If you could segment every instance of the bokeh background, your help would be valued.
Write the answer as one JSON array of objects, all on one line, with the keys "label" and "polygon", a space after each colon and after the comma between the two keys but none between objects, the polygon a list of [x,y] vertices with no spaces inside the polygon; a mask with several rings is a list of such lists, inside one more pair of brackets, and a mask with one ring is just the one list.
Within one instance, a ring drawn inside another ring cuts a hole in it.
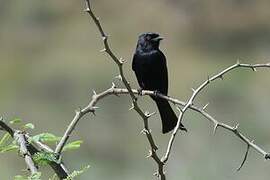
[{"label": "bokeh background", "polygon": [[[74,110],[80,106],[84,106],[89,102],[93,89],[99,92],[111,86],[112,81],[120,85],[114,78],[118,73],[115,65],[107,56],[99,52],[102,47],[102,43],[96,27],[88,16],[83,11],[84,1],[56,1],[52,0],[40,1],[33,0],[21,1],[0,0],[0,113],[7,120],[19,117],[25,122],[32,122],[37,126],[30,134],[49,132],[61,136],[74,115]],[[211,0],[207,1],[191,0],[139,0],[135,1],[119,0],[93,0],[93,8],[100,18],[105,29],[110,35],[110,42],[117,55],[126,59],[125,73],[134,88],[138,87],[135,77],[131,69],[131,61],[138,35],[142,32],[149,31],[159,32],[165,38],[160,47],[167,56],[169,72],[169,94],[185,101],[192,93],[190,88],[196,87],[207,77],[235,63],[237,59],[247,63],[263,63],[269,62],[270,50],[270,21],[269,0]],[[152,179],[156,166],[151,159],[146,159],[148,144],[145,137],[139,134],[142,128],[142,122],[136,113],[128,110],[130,106],[129,97],[108,97],[98,104],[97,116],[89,115],[82,119],[73,134],[71,140],[81,139],[85,141],[78,151],[64,153],[65,163],[70,170],[75,170],[90,164],[91,168],[77,179],[98,179],[125,180]],[[216,135],[212,135],[212,124],[196,113],[190,111],[185,117],[184,123],[190,132],[178,135],[169,164],[166,168],[168,180],[209,180],[214,179],[225,180],[270,179],[270,163],[252,149],[245,165],[240,172],[235,172],[243,158],[247,146],[227,130],[219,129]],[[213,83],[197,97],[197,105],[201,106],[209,102],[208,112],[222,122],[232,125],[240,122],[240,130],[266,150],[270,150],[269,120],[270,95],[269,70],[264,69],[257,72],[247,70],[235,71],[227,75],[224,80]],[[14,175],[22,174],[21,169],[26,168],[23,160],[15,153],[0,154],[0,179],[12,179]],[[151,128],[160,148],[159,153],[164,153],[169,135],[162,135],[159,116],[155,115],[150,121]],[[139,102],[144,109],[151,112],[157,110],[150,98],[144,96]],[[52,175],[50,168],[44,170],[44,179]]]}]

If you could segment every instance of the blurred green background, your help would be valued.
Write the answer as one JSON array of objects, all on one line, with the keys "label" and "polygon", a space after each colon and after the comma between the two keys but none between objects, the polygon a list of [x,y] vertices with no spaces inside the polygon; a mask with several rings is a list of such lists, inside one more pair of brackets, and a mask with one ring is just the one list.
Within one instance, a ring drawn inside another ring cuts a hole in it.
[{"label": "blurred green background", "polygon": [[[20,1],[0,0],[0,113],[6,120],[20,117],[26,122],[33,122],[37,128],[30,133],[50,132],[61,136],[74,115],[74,109],[87,105],[94,89],[99,92],[111,86],[112,81],[121,84],[112,78],[118,74],[116,67],[109,57],[99,52],[102,47],[102,42],[95,26],[87,14],[83,12],[84,1],[55,1],[51,0],[41,1],[34,0]],[[100,18],[105,29],[111,35],[110,42],[117,55],[126,59],[125,72],[133,87],[139,87],[131,68],[131,62],[138,35],[142,32],[149,31],[159,32],[165,38],[160,47],[167,57],[169,72],[169,94],[185,101],[192,93],[190,88],[196,87],[207,77],[235,63],[238,58],[243,62],[250,63],[269,62],[270,50],[270,21],[269,0],[211,0],[207,1],[191,0],[139,0],[135,1],[119,0],[92,0],[93,8]],[[78,151],[64,153],[65,163],[70,170],[78,169],[90,163],[91,168],[78,179],[109,179],[114,180],[125,179],[129,180],[152,179],[156,166],[151,159],[146,159],[148,144],[145,137],[139,133],[142,128],[142,121],[135,112],[128,111],[130,104],[129,97],[108,97],[98,104],[97,116],[89,115],[82,119],[73,134],[71,140],[83,139],[84,143]],[[241,172],[235,172],[243,158],[246,147],[237,137],[220,128],[216,135],[212,135],[212,124],[196,113],[188,112],[183,122],[190,132],[178,135],[169,164],[166,168],[168,179],[173,180],[225,180],[270,179],[270,164],[260,155],[252,150]],[[270,150],[270,122],[269,115],[270,97],[269,70],[264,69],[254,73],[249,70],[236,71],[227,75],[223,81],[216,81],[198,96],[196,102],[200,107],[210,101],[208,112],[221,121],[233,125],[240,122],[240,130],[253,139],[266,150]],[[18,174],[22,174],[21,169],[26,168],[23,160],[14,153],[0,154],[0,179],[9,179]],[[159,114],[150,119],[151,130],[160,148],[159,153],[164,153],[169,135],[162,135]],[[140,98],[139,104],[146,110],[151,112],[157,110],[150,98]],[[49,168],[44,170],[44,179],[53,173]]]}]

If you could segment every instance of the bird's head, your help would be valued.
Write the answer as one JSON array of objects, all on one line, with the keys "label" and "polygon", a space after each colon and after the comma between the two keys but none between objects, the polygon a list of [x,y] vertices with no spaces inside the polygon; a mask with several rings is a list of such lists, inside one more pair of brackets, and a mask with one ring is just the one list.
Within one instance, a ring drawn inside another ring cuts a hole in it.
[{"label": "bird's head", "polygon": [[138,40],[137,47],[138,50],[142,50],[142,51],[146,52],[154,50],[158,50],[160,42],[163,38],[157,33],[149,32],[145,33],[144,33],[140,35]]}]

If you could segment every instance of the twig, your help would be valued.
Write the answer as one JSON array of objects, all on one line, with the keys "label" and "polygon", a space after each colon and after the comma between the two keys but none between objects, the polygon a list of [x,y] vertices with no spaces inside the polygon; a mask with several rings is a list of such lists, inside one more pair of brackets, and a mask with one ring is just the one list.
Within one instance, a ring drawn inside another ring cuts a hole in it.
[{"label": "twig", "polygon": [[189,108],[201,114],[207,119],[214,124],[214,130],[215,132],[218,127],[221,127],[228,130],[233,133],[245,143],[251,147],[258,152],[258,153],[263,155],[265,159],[270,159],[269,157],[269,153],[268,153],[265,151],[260,147],[254,143],[255,142],[251,140],[241,133],[240,133],[238,129],[236,131],[235,127],[230,126],[224,123],[222,123],[218,121],[213,117],[203,110],[193,105]]},{"label": "twig", "polygon": [[[32,143],[36,144],[39,148],[39,150],[29,142],[29,135],[21,131],[15,130],[14,130],[10,127],[4,122],[2,116],[0,119],[0,127],[4,130],[8,132],[18,143],[20,147],[20,151],[23,156],[24,156],[27,166],[31,172],[31,174],[35,173],[36,171],[36,167],[34,167],[34,163],[31,157],[35,154],[41,150],[43,151],[49,152],[53,152],[53,150],[51,148],[44,144],[38,141]],[[54,162],[50,162],[49,164],[60,179],[64,179],[67,178],[68,174],[68,173],[67,169],[62,162],[58,163]],[[26,151],[27,149],[27,153]]]},{"label": "twig", "polygon": [[247,159],[250,147],[250,145],[247,145],[247,147],[245,155],[243,160],[239,167],[238,166],[237,171],[241,171],[240,170],[243,166]]},{"label": "twig", "polygon": [[1,120],[3,119],[1,116],[0,121],[0,126],[12,136],[15,140],[19,146],[19,150],[21,155],[23,155],[25,162],[27,166],[31,173],[32,174],[38,172],[34,162],[29,151],[27,147],[28,147],[28,143],[25,137],[25,134],[21,131],[14,130],[10,127],[3,121]]},{"label": "twig", "polygon": [[183,118],[183,116],[187,109],[189,109],[193,104],[193,102],[196,97],[209,83],[214,81],[220,78],[223,79],[223,76],[227,73],[235,69],[240,68],[249,68],[253,70],[254,71],[258,68],[270,68],[270,63],[264,64],[253,64],[255,65],[249,64],[242,64],[238,61],[237,63],[229,67],[217,74],[211,77],[212,78],[208,77],[206,81],[204,81],[196,90],[195,88],[192,95],[189,99],[185,105],[182,109],[179,115],[177,124],[175,128],[174,129],[168,144],[166,153],[162,159],[164,163],[168,160],[176,135],[178,131]]},{"label": "twig", "polygon": [[[235,127],[222,123],[217,120],[205,111],[205,109],[197,107],[193,105],[192,104],[189,108],[192,110],[201,114],[213,124],[215,130],[219,127],[228,130],[234,134],[239,138],[245,143],[255,150],[260,154],[262,154],[265,159],[269,159],[270,155],[260,147],[254,143],[255,142],[251,140],[237,130],[236,132]],[[112,86],[112,87],[100,93],[96,93],[96,94],[92,96],[92,98],[90,102],[86,107],[81,110],[87,112],[92,112],[89,110],[94,109],[94,108],[100,100],[111,95],[128,95],[129,93],[127,89],[117,88]],[[157,94],[153,91],[143,90],[141,93],[142,96],[149,95],[155,95],[159,97],[160,98],[165,99],[177,105],[184,106],[186,105],[186,103],[175,98],[158,93]],[[132,89],[133,93],[135,94],[139,94],[138,90],[134,89]],[[79,121],[79,119],[75,119],[72,121]],[[150,157],[152,156],[151,152],[150,154],[149,152]],[[76,124],[73,122],[71,122],[71,124]],[[141,131],[144,132],[145,134],[145,131]],[[85,112],[84,115],[86,114]]]},{"label": "twig", "polygon": [[14,137],[13,136],[14,134],[14,130],[10,127],[3,121],[3,117],[0,117],[0,124],[1,128],[10,134],[10,136]]},{"label": "twig", "polygon": [[[150,116],[145,114],[140,108],[137,103],[137,99],[124,75],[123,69],[123,65],[124,61],[122,58],[117,58],[117,57],[112,51],[108,43],[108,37],[104,31],[99,20],[93,12],[91,8],[90,0],[85,0],[85,3],[86,7],[85,12],[87,12],[95,23],[99,31],[103,41],[104,47],[103,51],[101,52],[106,52],[116,64],[118,68],[120,74],[119,77],[120,77],[130,96],[132,100],[132,105],[134,110],[140,115],[143,120],[144,124],[144,128],[143,131],[147,138],[150,145],[151,151],[150,149],[151,155],[151,157],[154,159],[158,166],[158,173],[160,177],[161,180],[165,180],[166,178],[163,169],[164,164],[158,156],[156,152],[158,148],[157,147],[153,138],[150,130],[148,124],[148,119]],[[62,151],[64,146],[69,138],[73,130],[78,122],[81,118],[81,117],[90,112],[94,113],[95,109],[92,103],[96,102],[95,99],[97,100],[97,96],[94,92],[93,98],[91,99],[93,99],[88,106],[81,110],[77,111],[75,116],[65,132],[54,152],[60,155]],[[115,85],[113,83],[113,89]],[[102,94],[100,97],[103,98]]]},{"label": "twig", "polygon": [[21,131],[15,131],[14,136],[13,134],[14,138],[19,146],[19,150],[21,155],[24,157],[25,161],[26,164],[32,175],[33,174],[34,174],[38,172],[37,167],[36,167],[34,162],[29,151],[27,147],[28,145],[28,143],[25,136],[25,135],[26,134]]},{"label": "twig", "polygon": [[155,143],[148,125],[148,119],[150,116],[145,114],[138,105],[136,96],[134,94],[131,87],[128,82],[124,75],[123,69],[123,65],[124,61],[122,58],[117,58],[110,48],[109,44],[108,43],[108,37],[105,33],[101,25],[99,20],[95,15],[91,9],[90,0],[85,0],[86,4],[86,11],[91,17],[95,23],[102,37],[104,45],[104,51],[110,56],[113,61],[117,64],[121,79],[124,85],[127,89],[132,100],[132,105],[134,110],[140,115],[143,120],[144,124],[144,131],[149,143],[151,148],[150,152],[151,156],[157,164],[158,166],[158,174],[161,180],[165,180],[166,178],[163,168],[164,166],[163,162],[161,161],[156,152],[158,148],[157,147]]}]

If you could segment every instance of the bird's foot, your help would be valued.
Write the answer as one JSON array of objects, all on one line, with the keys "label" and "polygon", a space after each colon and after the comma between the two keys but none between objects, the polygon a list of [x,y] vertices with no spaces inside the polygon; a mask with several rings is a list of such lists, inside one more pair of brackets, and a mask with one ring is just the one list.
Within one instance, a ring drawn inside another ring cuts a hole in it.
[{"label": "bird's foot", "polygon": [[142,93],[143,89],[142,88],[138,88],[140,89],[137,89],[139,97],[140,96],[144,95]]},{"label": "bird's foot", "polygon": [[154,96],[157,97],[158,97],[159,94],[161,94],[160,91],[156,90],[154,92]]}]

